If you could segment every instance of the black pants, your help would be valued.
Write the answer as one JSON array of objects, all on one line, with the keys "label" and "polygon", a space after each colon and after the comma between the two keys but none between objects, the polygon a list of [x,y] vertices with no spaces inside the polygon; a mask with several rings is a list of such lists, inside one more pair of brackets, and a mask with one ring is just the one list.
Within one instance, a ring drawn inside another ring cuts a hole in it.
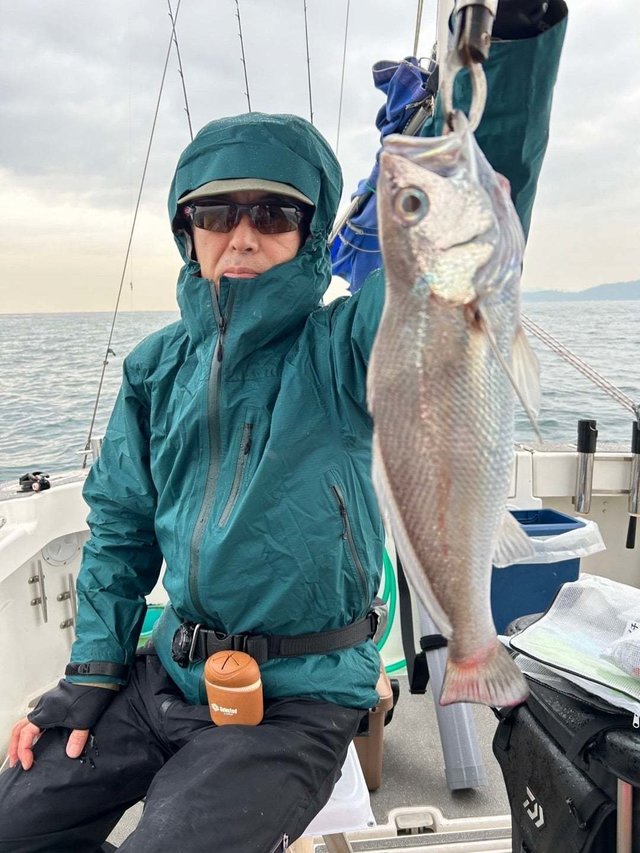
[{"label": "black pants", "polygon": [[274,853],[299,837],[329,798],[363,711],[298,698],[269,702],[260,726],[213,726],[206,706],[187,705],[155,655],[139,655],[129,685],[116,695],[97,725],[83,755],[78,759],[69,759],[65,753],[68,729],[48,729],[34,747],[35,764],[26,773],[19,765],[0,774],[0,853],[95,853],[126,810],[146,796],[143,814],[137,827],[120,848],[121,853],[156,853],[165,849],[182,853]]}]

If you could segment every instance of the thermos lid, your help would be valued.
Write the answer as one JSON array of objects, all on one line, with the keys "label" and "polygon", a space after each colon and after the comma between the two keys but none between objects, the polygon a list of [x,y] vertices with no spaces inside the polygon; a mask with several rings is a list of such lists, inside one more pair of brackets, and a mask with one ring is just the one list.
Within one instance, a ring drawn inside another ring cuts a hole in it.
[{"label": "thermos lid", "polygon": [[210,656],[206,661],[204,671],[205,679],[211,683],[222,685],[226,687],[249,687],[260,681],[260,671],[257,662],[248,654],[238,651],[220,651]]}]

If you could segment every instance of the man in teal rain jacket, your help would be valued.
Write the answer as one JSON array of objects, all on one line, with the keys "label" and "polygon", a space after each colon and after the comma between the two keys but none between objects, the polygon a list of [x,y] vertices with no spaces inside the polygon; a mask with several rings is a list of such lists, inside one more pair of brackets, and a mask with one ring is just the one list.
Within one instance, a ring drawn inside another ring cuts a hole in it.
[{"label": "man in teal rain jacket", "polygon": [[[366,368],[384,298],[383,276],[373,275],[356,296],[318,307],[330,280],[327,239],[343,187],[339,166],[327,143],[311,125],[297,117],[252,113],[207,124],[181,156],[170,191],[169,213],[184,263],[177,286],[181,320],[144,340],[125,361],[123,382],[99,458],[85,485],[91,531],[78,581],[78,633],[64,678],[14,730],[10,749],[11,769],[0,778],[0,852],[97,851],[126,808],[147,796],[141,823],[120,849],[265,853],[282,850],[301,833],[328,798],[364,711],[375,705],[380,663],[369,616],[382,562],[383,530],[370,478],[371,422],[366,403]],[[202,682],[204,659],[219,648],[247,650],[260,664],[265,704],[263,722],[256,726],[213,726]],[[522,124],[519,158],[526,142],[539,160],[527,178],[535,183],[545,145],[551,92],[564,31],[563,24],[519,44],[538,42],[539,50],[526,52],[527,73],[538,81],[541,103],[527,103],[526,110],[542,110],[533,126]],[[164,583],[170,602],[154,630],[153,647],[135,656],[148,595],[165,561]],[[521,92],[505,89],[515,108]],[[548,28],[536,24],[526,37]],[[516,176],[514,193],[525,183]]]}]

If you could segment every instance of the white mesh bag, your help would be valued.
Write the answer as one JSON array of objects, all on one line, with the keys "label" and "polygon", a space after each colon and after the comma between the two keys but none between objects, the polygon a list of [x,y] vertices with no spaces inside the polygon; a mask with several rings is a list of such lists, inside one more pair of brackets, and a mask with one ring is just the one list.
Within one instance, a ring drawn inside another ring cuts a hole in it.
[{"label": "white mesh bag", "polygon": [[[510,645],[516,650],[558,670],[567,678],[588,687],[593,693],[635,712],[640,706],[640,677],[619,666],[613,659],[616,642],[626,638],[631,639],[630,626],[640,622],[640,590],[602,577],[584,574],[577,581],[563,585],[552,604],[542,618],[510,639]],[[640,653],[640,636],[633,638],[633,650]],[[624,646],[632,669],[636,660]],[[606,689],[606,696],[598,689],[599,685]]]}]

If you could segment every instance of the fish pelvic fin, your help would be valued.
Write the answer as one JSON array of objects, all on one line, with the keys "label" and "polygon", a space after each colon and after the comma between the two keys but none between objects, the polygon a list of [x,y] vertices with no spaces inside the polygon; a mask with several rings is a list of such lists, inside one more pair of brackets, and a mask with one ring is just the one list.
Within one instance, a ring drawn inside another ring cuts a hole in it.
[{"label": "fish pelvic fin", "polygon": [[513,707],[525,701],[530,691],[525,678],[502,644],[497,639],[491,646],[472,658],[455,662],[448,658],[440,700],[441,706],[459,702],[478,703],[493,707]]},{"label": "fish pelvic fin", "polygon": [[479,308],[478,313],[482,321],[482,326],[494,354],[500,365],[510,382],[521,404],[531,423],[536,436],[539,442],[544,443],[537,422],[541,401],[540,375],[538,359],[529,345],[523,329],[520,325],[515,335],[512,356],[512,367],[508,364],[501,352],[496,339],[485,314]]},{"label": "fish pelvic fin", "polygon": [[533,558],[535,554],[535,549],[530,539],[521,526],[511,513],[505,509],[502,517],[492,561],[495,568],[504,568],[524,558]]}]

